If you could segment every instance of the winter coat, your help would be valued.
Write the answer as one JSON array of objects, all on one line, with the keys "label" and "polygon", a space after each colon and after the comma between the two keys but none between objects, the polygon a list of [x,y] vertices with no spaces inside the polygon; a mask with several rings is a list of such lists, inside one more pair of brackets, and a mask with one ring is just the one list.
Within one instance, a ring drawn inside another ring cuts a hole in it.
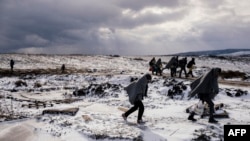
[{"label": "winter coat", "polygon": [[156,61],[155,58],[152,58],[150,62],[149,63],[149,64],[151,67],[155,65]]},{"label": "winter coat", "polygon": [[145,75],[137,81],[133,82],[126,87],[124,88],[128,94],[129,98],[129,102],[133,105],[134,105],[135,101],[139,101],[143,100],[143,97],[146,96],[147,96],[148,81],[146,77],[146,75]]},{"label": "winter coat", "polygon": [[185,67],[187,63],[187,58],[184,58],[178,61],[179,62],[179,66],[182,68],[186,68]]},{"label": "winter coat", "polygon": [[212,69],[204,75],[192,82],[190,86],[191,86],[191,92],[190,92],[188,97],[192,97],[199,93],[200,94],[210,95],[209,96],[209,98],[213,99],[219,91],[218,82],[218,74],[220,73],[221,69],[219,68],[214,68]]},{"label": "winter coat", "polygon": [[156,63],[156,65],[158,68],[162,68],[162,64],[161,59],[158,59]]}]

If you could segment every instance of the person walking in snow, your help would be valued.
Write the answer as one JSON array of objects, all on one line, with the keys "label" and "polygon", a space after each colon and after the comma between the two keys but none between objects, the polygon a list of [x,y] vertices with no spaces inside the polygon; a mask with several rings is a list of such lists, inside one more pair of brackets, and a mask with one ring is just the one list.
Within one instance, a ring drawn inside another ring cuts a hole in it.
[{"label": "person walking in snow", "polygon": [[172,57],[168,63],[166,64],[165,68],[170,69],[170,73],[171,77],[177,76],[176,75],[176,73],[178,65],[178,56],[174,56],[176,57]]},{"label": "person walking in snow", "polygon": [[160,75],[162,75],[162,63],[161,58],[159,58],[156,63],[156,76],[159,72]]},{"label": "person walking in snow", "polygon": [[10,62],[11,72],[13,72],[14,66],[15,63],[13,59],[11,59]]},{"label": "person walking in snow", "polygon": [[64,73],[66,68],[65,69],[65,64],[62,64],[61,68],[61,72]]},{"label": "person walking in snow", "polygon": [[[207,122],[213,123],[217,123],[218,121],[214,119],[214,104],[212,100],[218,93],[219,92],[218,81],[219,74],[221,73],[221,69],[219,68],[212,68],[211,70],[199,78],[195,80],[190,84],[191,90],[191,91],[188,96],[189,98],[189,99],[198,94],[199,99],[204,103],[205,102],[208,104],[209,108],[209,121]],[[194,117],[195,113],[193,112],[191,112],[188,118],[188,120],[196,121],[196,119]]]},{"label": "person walking in snow", "polygon": [[153,72],[151,73],[154,74],[155,69],[156,65],[155,67],[156,63],[155,57],[154,57],[150,60],[149,64],[150,68],[149,70]]},{"label": "person walking in snow", "polygon": [[139,108],[138,114],[137,121],[138,124],[142,124],[144,123],[142,119],[142,118],[144,111],[144,106],[142,102],[144,96],[147,97],[148,84],[152,79],[152,78],[150,74],[145,74],[138,80],[133,82],[123,89],[128,93],[129,101],[134,106],[132,107],[126,112],[122,114],[123,119],[126,121],[128,116],[132,113],[134,112]]},{"label": "person walking in snow", "polygon": [[193,72],[193,71],[195,64],[195,58],[193,58],[188,62],[187,67],[189,69],[189,73],[188,71],[187,76],[192,75],[190,76],[194,77]]},{"label": "person walking in snow", "polygon": [[183,58],[177,62],[179,62],[179,67],[181,68],[179,74],[179,78],[181,78],[182,71],[184,71],[185,75],[185,77],[187,77],[186,66],[187,62],[187,58],[185,58],[187,57]]}]

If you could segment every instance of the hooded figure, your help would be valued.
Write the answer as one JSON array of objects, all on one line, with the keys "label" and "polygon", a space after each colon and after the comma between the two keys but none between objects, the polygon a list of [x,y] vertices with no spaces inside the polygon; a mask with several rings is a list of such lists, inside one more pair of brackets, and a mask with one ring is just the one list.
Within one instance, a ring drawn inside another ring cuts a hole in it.
[{"label": "hooded figure", "polygon": [[195,64],[195,58],[193,58],[188,62],[187,67],[189,70],[190,71],[186,74],[189,76],[190,74],[193,78],[194,77],[193,72],[193,71]]},{"label": "hooded figure", "polygon": [[187,59],[185,56],[184,58],[183,58],[177,62],[179,62],[179,67],[181,68],[179,74],[180,79],[181,77],[182,71],[184,71],[186,77],[187,77],[187,73],[185,67],[186,69]]},{"label": "hooded figure", "polygon": [[[190,86],[191,87],[191,91],[188,96],[189,98],[189,99],[198,94],[198,96],[202,102],[206,102],[209,106],[210,110],[210,115],[209,122],[216,123],[214,122],[218,122],[213,118],[214,108],[214,104],[212,101],[219,91],[218,82],[218,77],[221,72],[221,69],[219,68],[212,68],[211,70],[204,75],[192,82]],[[191,113],[188,119],[191,120],[196,121],[196,119],[194,119],[194,113]]]},{"label": "hooded figure", "polygon": [[160,75],[162,75],[162,65],[161,58],[159,58],[156,63],[156,76],[159,72]]},{"label": "hooded figure", "polygon": [[204,75],[192,82],[190,86],[191,86],[191,90],[192,90],[190,94],[189,93],[189,97],[193,97],[195,94],[202,93],[208,93],[210,98],[213,99],[219,91],[218,82],[218,77],[221,71],[221,69],[219,68],[212,68],[211,70]]},{"label": "hooded figure", "polygon": [[174,56],[176,57],[172,57],[168,63],[166,64],[165,68],[169,69],[170,67],[170,71],[171,77],[177,76],[176,75],[176,70],[178,66],[178,56]]},{"label": "hooded figure", "polygon": [[152,71],[152,74],[154,74],[156,66],[155,68],[155,66],[156,60],[155,62],[155,57],[154,57],[150,60],[149,64],[149,68],[150,66],[149,71]]},{"label": "hooded figure", "polygon": [[166,64],[165,68],[170,69],[173,64],[176,63],[176,57],[172,57],[168,63]]},{"label": "hooded figure", "polygon": [[156,61],[154,56],[150,61],[149,63],[150,69],[148,70],[152,71],[152,73],[153,75],[156,70]]},{"label": "hooded figure", "polygon": [[126,120],[128,116],[139,108],[137,123],[139,123],[139,124],[143,122],[142,120],[142,116],[144,111],[144,106],[142,102],[144,96],[147,96],[148,83],[152,78],[150,74],[146,74],[137,81],[131,83],[131,84],[124,88],[128,94],[129,100],[129,102],[135,107],[130,108],[128,111],[123,114],[122,113],[122,117]]},{"label": "hooded figure", "polygon": [[155,57],[154,57],[150,60],[149,65],[151,67],[153,67],[154,66],[156,62]]}]

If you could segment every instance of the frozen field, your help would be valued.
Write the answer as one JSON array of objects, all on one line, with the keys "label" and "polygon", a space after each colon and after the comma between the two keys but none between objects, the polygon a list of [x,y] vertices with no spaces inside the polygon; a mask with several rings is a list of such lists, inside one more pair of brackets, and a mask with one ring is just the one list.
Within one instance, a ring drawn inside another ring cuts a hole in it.
[{"label": "frozen field", "polygon": [[[227,124],[250,124],[250,95],[250,84],[249,80],[250,68],[250,58],[244,58],[230,57],[229,59],[221,58],[196,57],[196,68],[194,72],[196,77],[200,76],[210,68],[215,67],[220,67],[224,71],[239,71],[247,74],[245,79],[234,77],[228,79],[220,80],[220,91],[213,103],[222,103],[226,106],[222,108],[228,112],[230,118],[218,118],[219,124],[212,124],[208,123],[208,117],[201,118],[197,116],[198,122],[191,122],[187,120],[188,114],[185,109],[194,104],[198,103],[198,99],[187,100],[187,95],[190,90],[189,84],[194,80],[192,79],[169,78],[169,70],[165,69],[162,76],[153,75],[153,82],[149,84],[149,88],[148,97],[143,100],[145,108],[143,119],[147,121],[145,127],[142,128],[124,123],[121,115],[123,111],[131,107],[127,95],[123,89],[130,83],[131,78],[138,78],[146,73],[150,73],[148,63],[153,56],[92,56],[70,55],[32,55],[10,54],[1,54],[0,70],[1,74],[0,81],[0,140],[17,141],[15,140],[30,141],[53,141],[86,140],[86,141],[99,139],[107,141],[114,140],[127,141],[131,140],[142,141],[185,141],[202,139],[205,140],[223,140],[223,126]],[[54,109],[61,110],[70,108],[75,108],[79,110],[73,115],[69,115],[61,113],[57,114],[43,113],[46,110]],[[168,96],[168,91],[172,89],[175,84],[180,84],[187,87],[173,97]],[[14,59],[15,63],[13,75],[9,73],[9,60]],[[161,58],[164,64],[170,60],[171,56],[155,56],[156,59]],[[137,118],[137,111],[127,118],[130,122],[135,122]],[[66,73],[61,73],[60,68],[62,64],[66,64]],[[80,96],[73,95],[81,90],[85,92]],[[243,95],[235,96],[238,91],[241,91]],[[188,62],[191,58],[192,57],[188,57]]]}]

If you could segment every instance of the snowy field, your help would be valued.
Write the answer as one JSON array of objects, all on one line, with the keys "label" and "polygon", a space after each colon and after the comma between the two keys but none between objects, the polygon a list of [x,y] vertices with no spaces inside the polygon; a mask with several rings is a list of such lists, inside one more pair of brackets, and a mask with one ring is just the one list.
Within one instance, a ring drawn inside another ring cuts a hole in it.
[{"label": "snowy field", "polygon": [[[145,111],[142,119],[148,122],[144,126],[130,125],[125,123],[121,115],[125,110],[131,107],[127,95],[123,89],[130,83],[131,79],[135,79],[140,77],[146,73],[150,73],[148,63],[153,56],[100,56],[62,55],[32,55],[10,54],[0,54],[0,72],[0,141],[72,141],[90,141],[94,140],[111,141],[172,141],[209,140],[217,141],[224,140],[224,131],[223,126],[233,124],[250,124],[250,83],[249,79],[250,69],[250,58],[238,58],[234,56],[227,59],[223,58],[205,57],[196,57],[196,69],[193,71],[196,78],[208,70],[213,67],[220,67],[224,71],[238,71],[243,72],[247,75],[245,79],[234,77],[227,79],[220,78],[220,91],[214,100],[215,104],[223,103],[224,107],[216,112],[220,113],[224,110],[228,111],[229,118],[216,118],[220,123],[214,124],[208,123],[208,116],[201,118],[198,114],[194,117],[198,119],[196,123],[187,120],[188,114],[185,109],[199,101],[196,97],[188,101],[187,96],[190,89],[189,85],[194,79],[170,78],[168,69],[163,71],[163,76],[159,76],[153,75],[153,81],[149,85],[148,97],[143,100]],[[46,113],[45,110],[63,110],[73,108],[78,109],[74,114],[56,113]],[[14,72],[10,75],[9,68],[9,63],[10,59],[15,60]],[[137,121],[137,111],[128,117],[128,121],[133,122]],[[164,64],[170,60],[171,56],[155,56],[156,59],[161,58]],[[180,86],[180,91],[170,96],[168,91],[173,90],[175,85]],[[61,73],[60,68],[63,63],[66,67],[66,73]],[[43,70],[42,74],[36,73],[35,75],[32,70]],[[191,60],[190,56],[187,61]]]}]

